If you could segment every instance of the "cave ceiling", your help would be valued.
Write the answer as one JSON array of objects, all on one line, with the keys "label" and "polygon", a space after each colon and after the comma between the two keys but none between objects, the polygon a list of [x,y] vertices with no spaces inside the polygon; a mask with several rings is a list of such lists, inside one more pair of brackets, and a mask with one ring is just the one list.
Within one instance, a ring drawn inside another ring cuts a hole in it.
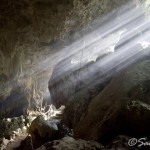
[{"label": "cave ceiling", "polygon": [[[50,64],[50,63],[45,62],[45,66],[37,67],[42,61],[55,54],[59,51],[64,47],[69,45],[73,41],[77,40],[83,36],[80,30],[84,29],[91,30],[90,24],[98,17],[100,17],[110,12],[113,12],[114,9],[128,1],[124,0],[62,0],[1,0],[0,3],[0,75],[1,81],[4,81],[12,79],[17,78],[28,75],[34,77],[33,72],[36,76],[43,75],[49,75],[54,65],[58,62],[60,58],[51,60],[56,62],[51,65],[48,71],[47,68]],[[35,71],[32,70],[36,67]],[[40,72],[45,72],[43,74]]]},{"label": "cave ceiling", "polygon": [[[111,1],[107,0],[93,0],[95,1],[87,0],[64,0],[66,1],[60,0],[31,0],[33,1],[27,0],[1,0],[0,9],[0,50],[4,53],[0,55],[3,55],[10,58],[12,54],[17,49],[21,46],[24,51],[33,51],[42,50],[45,48],[38,48],[42,45],[48,45],[52,43],[57,40],[63,39],[67,39],[67,37],[71,31],[76,31],[84,27],[99,15],[105,14],[112,10],[116,7],[124,2],[125,0],[118,1],[116,0]],[[26,50],[23,48],[26,47]]]}]

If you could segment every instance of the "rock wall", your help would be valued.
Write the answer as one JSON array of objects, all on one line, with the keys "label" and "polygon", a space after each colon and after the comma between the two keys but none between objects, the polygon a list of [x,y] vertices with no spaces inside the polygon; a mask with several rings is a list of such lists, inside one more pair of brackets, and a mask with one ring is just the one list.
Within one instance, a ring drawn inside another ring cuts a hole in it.
[{"label": "rock wall", "polygon": [[[0,103],[8,96],[10,92],[18,81],[25,83],[28,83],[23,86],[26,89],[30,89],[29,95],[27,96],[30,100],[34,99],[36,101],[36,97],[40,96],[39,92],[41,87],[45,90],[47,86],[46,82],[43,88],[41,84],[42,82],[42,78],[44,78],[48,81],[48,74],[44,77],[43,76],[45,71],[49,72],[49,77],[53,68],[57,63],[60,59],[54,60],[53,55],[59,56],[58,58],[63,57],[56,54],[60,49],[83,36],[79,31],[77,35],[76,32],[85,27],[90,29],[90,23],[98,16],[102,16],[112,11],[119,6],[123,4],[128,1],[122,0],[118,1],[118,0],[109,1],[109,0],[68,0],[64,1],[60,0],[35,0],[31,1],[27,0],[1,0],[0,9],[0,74],[1,80],[4,80],[8,83],[3,82],[0,87]],[[48,58],[52,59],[49,62],[45,61],[43,64],[43,60],[50,59]],[[39,78],[39,71],[41,76]]]},{"label": "rock wall", "polygon": [[[27,68],[37,63],[35,59],[33,61],[33,56],[31,57],[30,55],[44,55],[46,50],[38,46],[43,43],[50,44],[59,39],[63,39],[69,36],[70,31],[80,29],[85,26],[89,23],[95,18],[100,15],[106,14],[126,1],[122,1],[124,0],[118,1],[95,0],[93,1],[82,1],[68,0],[64,2],[61,0],[53,1],[55,0],[48,0],[44,1],[36,0],[32,1],[32,2],[24,0],[24,1],[19,0],[19,1],[14,0],[10,2],[9,0],[2,0],[0,10],[0,47],[1,73],[5,73],[9,76],[17,76],[17,77],[23,73],[25,73]],[[39,51],[43,51],[43,53],[39,54],[36,53],[37,49]]]},{"label": "rock wall", "polygon": [[[82,107],[86,105],[86,101],[82,99],[76,101],[70,106],[66,108],[66,111],[64,111],[64,120],[67,125],[72,125],[74,131],[74,135],[76,138],[80,138],[88,140],[95,140],[103,142],[109,141],[113,137],[122,134],[136,137],[141,136],[149,136],[149,129],[150,121],[149,123],[150,114],[150,110],[149,103],[150,105],[149,96],[149,80],[150,82],[149,75],[149,71],[150,60],[144,60],[133,65],[129,67],[119,74],[106,86],[102,92],[101,92],[91,100],[86,110],[81,111]],[[83,103],[83,105],[79,104]]]}]

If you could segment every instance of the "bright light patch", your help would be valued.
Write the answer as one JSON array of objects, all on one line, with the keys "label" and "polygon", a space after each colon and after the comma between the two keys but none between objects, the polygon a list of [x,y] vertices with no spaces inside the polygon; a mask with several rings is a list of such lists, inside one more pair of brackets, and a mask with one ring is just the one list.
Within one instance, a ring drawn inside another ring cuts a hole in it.
[{"label": "bright light patch", "polygon": [[148,49],[146,48],[150,47],[150,42],[145,41],[142,41],[138,43],[141,44],[141,45],[143,49]]}]

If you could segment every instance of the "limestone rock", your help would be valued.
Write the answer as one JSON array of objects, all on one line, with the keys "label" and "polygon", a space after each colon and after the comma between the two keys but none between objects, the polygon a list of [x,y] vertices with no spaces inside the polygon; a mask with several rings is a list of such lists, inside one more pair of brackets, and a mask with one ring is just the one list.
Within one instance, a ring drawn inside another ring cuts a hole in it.
[{"label": "limestone rock", "polygon": [[92,141],[88,141],[82,140],[80,139],[76,140],[70,137],[67,137],[63,138],[63,139],[50,142],[49,142],[45,144],[36,150],[47,150],[49,149],[58,150],[62,149],[67,150],[88,150],[86,149],[91,150],[99,149],[103,150],[105,148],[102,145],[96,142]]},{"label": "limestone rock", "polygon": [[[149,94],[148,94],[150,90],[149,86],[150,76],[149,77],[150,71],[150,63],[149,59],[144,61],[140,62],[129,67],[113,79],[109,85],[105,87],[103,91],[99,95],[92,99],[86,110],[83,115],[78,111],[80,108],[80,104],[74,112],[69,113],[76,118],[79,117],[77,123],[73,126],[74,132],[74,136],[77,138],[81,138],[91,140],[99,140],[104,142],[116,135],[123,134],[135,136],[140,136],[149,134],[150,130],[149,128],[150,124],[150,107]],[[72,111],[74,108],[72,106]],[[74,117],[72,121],[74,121]]]},{"label": "limestone rock", "polygon": [[54,137],[58,131],[58,128],[56,123],[55,122],[51,122],[44,120],[45,119],[41,116],[38,116],[37,118],[33,120],[29,129],[29,133],[34,136],[35,132],[37,132],[37,135],[38,133],[40,137],[43,138],[47,137],[50,138],[50,139]]},{"label": "limestone rock", "polygon": [[44,120],[44,117],[43,116],[39,116],[33,120],[30,127],[29,128],[29,134],[31,135],[33,143],[33,146],[36,148],[40,146],[46,142],[53,140],[59,139],[65,136],[69,135],[70,132],[68,128],[67,128],[62,124],[61,120],[56,119]]}]

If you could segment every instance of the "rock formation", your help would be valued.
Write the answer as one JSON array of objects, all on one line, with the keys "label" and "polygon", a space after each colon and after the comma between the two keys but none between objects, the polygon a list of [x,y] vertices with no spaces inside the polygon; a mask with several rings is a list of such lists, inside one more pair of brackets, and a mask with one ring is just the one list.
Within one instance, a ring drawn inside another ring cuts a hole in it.
[{"label": "rock formation", "polygon": [[[147,15],[149,11],[149,0],[142,1],[142,9],[140,0],[58,0],[1,0],[0,5],[0,150],[13,149],[20,150],[38,148],[38,150],[59,149],[70,149],[74,150],[83,149],[130,149],[128,142],[132,137],[149,137],[150,115],[150,83],[149,38],[149,25]],[[128,50],[122,54],[119,47],[127,43]],[[132,11],[134,15],[126,17],[122,21],[122,15],[126,12]],[[133,43],[135,37],[141,39],[130,49],[128,46]],[[60,107],[62,105],[66,105],[63,114],[59,114],[53,118],[55,114],[61,111],[64,106]],[[50,120],[45,120],[40,116],[47,114]],[[138,143],[132,148],[138,149]],[[147,11],[143,12],[144,4]],[[128,25],[123,25],[129,19]],[[56,109],[51,103],[55,105],[59,110]],[[143,41],[143,35],[147,36]],[[132,33],[131,29],[137,32]],[[145,24],[139,27],[141,23]],[[127,37],[132,34],[131,38]],[[137,27],[135,30],[135,23]],[[29,134],[27,131],[29,127]]]},{"label": "rock formation", "polygon": [[[149,67],[150,63],[149,59],[144,61],[140,62],[131,66],[115,77],[104,89],[100,94],[94,97],[91,101],[86,110],[82,113],[78,114],[81,108],[79,106],[73,113],[74,108],[78,105],[79,101],[73,102],[75,103],[69,111],[64,112],[65,120],[67,124],[71,123],[66,118],[69,118],[71,113],[72,118],[71,122],[72,126],[74,130],[74,134],[76,138],[81,138],[91,140],[96,140],[104,142],[117,135],[122,134],[133,136],[146,136],[149,132],[149,126],[150,124],[149,119],[150,115],[149,110],[150,112],[149,105],[149,91]],[[83,100],[83,107],[85,102]]]}]

